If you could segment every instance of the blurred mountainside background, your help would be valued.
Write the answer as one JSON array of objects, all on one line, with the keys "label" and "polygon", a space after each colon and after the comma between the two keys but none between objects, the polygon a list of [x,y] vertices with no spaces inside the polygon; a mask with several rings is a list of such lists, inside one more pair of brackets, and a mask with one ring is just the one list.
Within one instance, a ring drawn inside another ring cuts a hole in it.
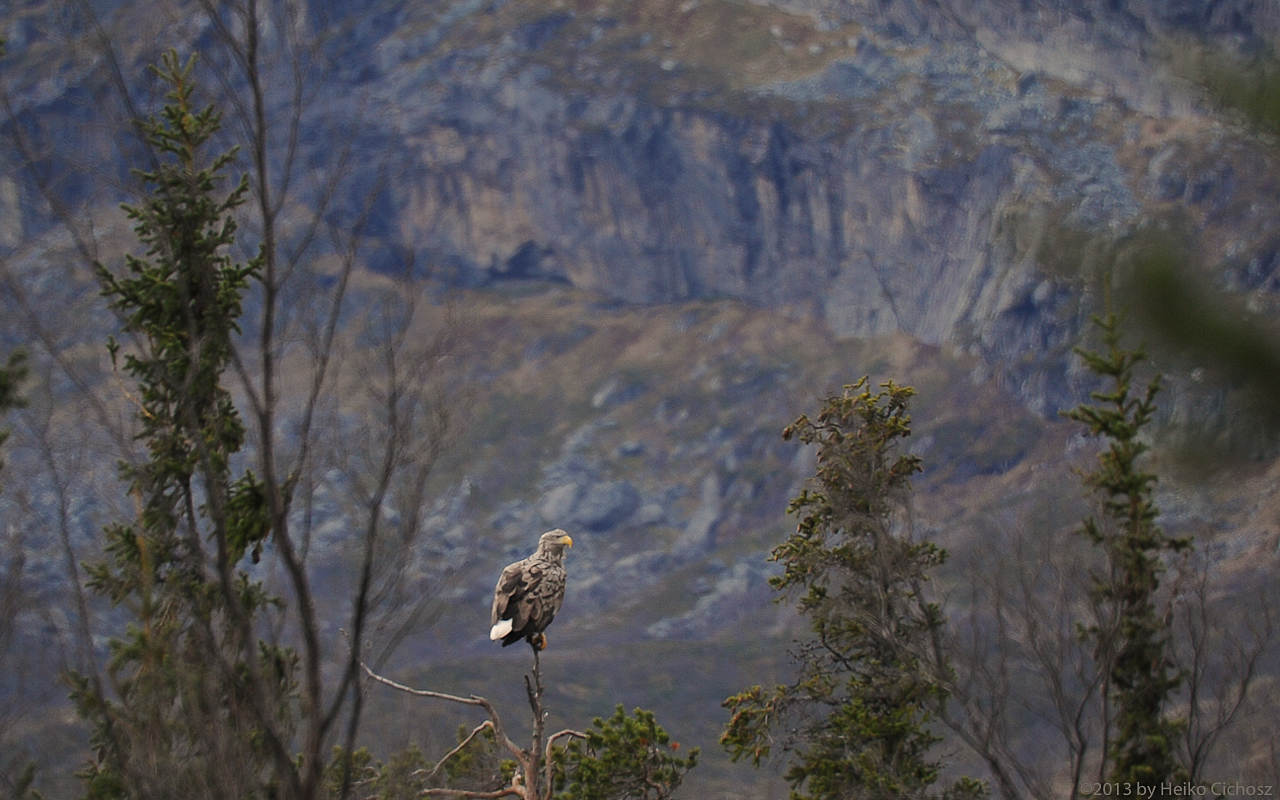
[{"label": "blurred mountainside background", "polygon": [[[1278,12],[1265,3],[773,3],[620,0],[596,3],[313,4],[310,23],[323,28],[332,71],[312,99],[298,136],[301,156],[311,170],[339,169],[338,157],[350,159],[366,180],[349,182],[337,204],[357,209],[374,195],[365,254],[371,269],[393,269],[409,260],[450,285],[474,287],[505,279],[549,279],[639,305],[724,297],[813,315],[839,337],[903,334],[979,357],[999,381],[1047,418],[1074,401],[1069,353],[1081,331],[1079,276],[1048,269],[1041,251],[1047,221],[1092,231],[1120,228],[1175,205],[1190,217],[1197,241],[1230,287],[1253,292],[1267,285],[1276,265],[1273,180],[1265,149],[1206,118],[1202,99],[1175,74],[1177,53],[1195,41],[1253,54],[1276,35]],[[6,11],[7,79],[17,120],[45,126],[79,149],[82,161],[118,162],[119,136],[108,134],[95,106],[111,81],[89,44],[107,35],[130,61],[113,66],[134,81],[166,38],[209,36],[198,13],[125,3],[96,3],[96,23],[60,36],[49,32],[60,12],[51,4],[20,1]],[[12,188],[5,192],[5,243],[13,247],[45,227],[33,199]],[[89,187],[67,180],[68,202],[82,200]]]},{"label": "blurred mountainside background", "polygon": [[[424,532],[407,557],[407,594],[423,602],[386,668],[421,686],[519,704],[526,652],[496,651],[484,635],[493,580],[504,563],[529,553],[541,531],[561,526],[573,535],[568,596],[544,657],[554,718],[570,721],[609,712],[616,702],[653,708],[669,731],[707,754],[684,796],[786,796],[776,775],[731,766],[715,751],[723,698],[746,685],[787,680],[794,614],[770,602],[768,553],[794,524],[783,512],[812,469],[812,453],[780,439],[782,427],[864,373],[917,387],[911,448],[925,460],[916,493],[916,530],[953,553],[939,587],[956,598],[1009,530],[1071,530],[1087,510],[1075,473],[1096,452],[1079,427],[1057,417],[1094,387],[1071,349],[1090,340],[1089,318],[1103,303],[1087,244],[1174,219],[1207,281],[1268,325],[1280,299],[1280,147],[1217,113],[1179,62],[1199,46],[1254,57],[1280,38],[1280,5],[1262,0],[778,0],[463,0],[425,3],[311,1],[300,21],[320,44],[305,65],[320,76],[294,126],[273,127],[274,159],[288,158],[313,191],[282,210],[281,228],[301,237],[311,197],[326,203],[295,314],[336,281],[340,246],[323,229],[360,229],[357,266],[337,335],[351,364],[361,364],[378,305],[420,279],[411,333],[427,339],[446,310],[456,318],[457,437],[434,470]],[[0,9],[8,145],[0,151],[0,247],[4,261],[2,342],[32,352],[31,407],[15,416],[5,458],[3,519],[18,530],[39,600],[21,616],[21,659],[3,686],[13,736],[47,765],[74,764],[84,748],[60,688],[34,678],[65,661],[76,626],[68,592],[68,551],[91,559],[103,524],[131,511],[115,475],[116,449],[92,420],[134,413],[103,344],[117,326],[84,259],[115,263],[133,244],[120,204],[140,191],[128,170],[143,163],[126,120],[160,104],[145,68],[167,47],[197,52],[214,24],[195,2],[11,0]],[[1216,602],[1231,610],[1274,587],[1280,519],[1280,452],[1242,411],[1241,391],[1212,367],[1156,348],[1154,366],[1168,375],[1157,439],[1174,443],[1195,435],[1247,445],[1244,456],[1197,474],[1168,448],[1160,449],[1162,525],[1177,535],[1194,535],[1222,579]],[[314,495],[319,602],[337,653],[350,540],[339,470]],[[366,728],[377,750],[451,741],[457,720],[438,707],[405,708],[375,694]],[[1271,652],[1262,693],[1240,735],[1240,752],[1276,747],[1260,735],[1280,709],[1280,664]],[[335,453],[360,409],[357,376],[333,409]],[[215,60],[197,68],[210,100],[233,93]],[[282,82],[265,86],[269,108],[296,102]],[[52,797],[76,791],[49,766]],[[285,392],[306,393],[285,358]],[[119,103],[121,85],[131,88],[137,108]],[[263,27],[264,51],[282,32]]]}]

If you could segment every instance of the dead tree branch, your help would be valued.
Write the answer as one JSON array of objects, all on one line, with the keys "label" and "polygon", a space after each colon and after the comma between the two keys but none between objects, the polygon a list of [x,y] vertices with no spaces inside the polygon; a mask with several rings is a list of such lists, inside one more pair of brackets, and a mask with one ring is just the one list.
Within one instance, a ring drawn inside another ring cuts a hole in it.
[{"label": "dead tree branch", "polygon": [[545,738],[545,724],[548,713],[543,703],[544,685],[542,681],[539,651],[534,645],[534,669],[524,679],[533,719],[531,746],[527,749],[519,747],[506,733],[496,709],[486,698],[475,695],[465,697],[407,686],[377,673],[361,660],[359,665],[370,679],[413,696],[435,699],[482,708],[488,718],[478,725],[455,747],[442,757],[427,776],[434,777],[450,759],[462,751],[486,729],[491,730],[497,742],[513,756],[517,764],[517,771],[510,786],[494,791],[442,788],[422,789],[422,797],[452,797],[476,800],[513,796],[529,800],[550,800],[552,793],[553,771],[552,752],[555,741],[567,738],[587,739],[586,734],[567,728]]}]

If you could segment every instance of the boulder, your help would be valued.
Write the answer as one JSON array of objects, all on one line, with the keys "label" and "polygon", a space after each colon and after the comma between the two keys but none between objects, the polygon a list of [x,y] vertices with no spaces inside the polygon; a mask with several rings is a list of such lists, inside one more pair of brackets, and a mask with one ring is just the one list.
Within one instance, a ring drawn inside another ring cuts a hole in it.
[{"label": "boulder", "polygon": [[640,495],[631,483],[624,480],[597,483],[587,488],[573,512],[572,519],[588,530],[595,532],[601,532],[613,529],[630,517],[640,505]]}]

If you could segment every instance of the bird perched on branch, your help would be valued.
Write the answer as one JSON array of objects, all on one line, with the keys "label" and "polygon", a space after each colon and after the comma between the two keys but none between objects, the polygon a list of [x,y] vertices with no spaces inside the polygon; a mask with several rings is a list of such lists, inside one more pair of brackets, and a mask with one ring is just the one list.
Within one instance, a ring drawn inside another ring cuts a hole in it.
[{"label": "bird perched on branch", "polygon": [[491,617],[490,640],[501,640],[504,647],[523,638],[538,650],[546,649],[545,629],[549,626],[563,603],[566,581],[564,562],[565,548],[572,546],[572,538],[563,530],[557,529],[541,534],[536,552],[528,558],[507,566],[502,572],[495,589]]}]

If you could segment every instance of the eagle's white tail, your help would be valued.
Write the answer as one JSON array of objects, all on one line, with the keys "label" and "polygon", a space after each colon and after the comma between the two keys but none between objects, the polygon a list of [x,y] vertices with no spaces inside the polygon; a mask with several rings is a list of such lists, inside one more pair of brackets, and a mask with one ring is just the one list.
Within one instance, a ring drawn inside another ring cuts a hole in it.
[{"label": "eagle's white tail", "polygon": [[493,626],[490,632],[490,639],[494,641],[500,640],[511,632],[513,623],[511,619],[505,619],[500,621]]}]

